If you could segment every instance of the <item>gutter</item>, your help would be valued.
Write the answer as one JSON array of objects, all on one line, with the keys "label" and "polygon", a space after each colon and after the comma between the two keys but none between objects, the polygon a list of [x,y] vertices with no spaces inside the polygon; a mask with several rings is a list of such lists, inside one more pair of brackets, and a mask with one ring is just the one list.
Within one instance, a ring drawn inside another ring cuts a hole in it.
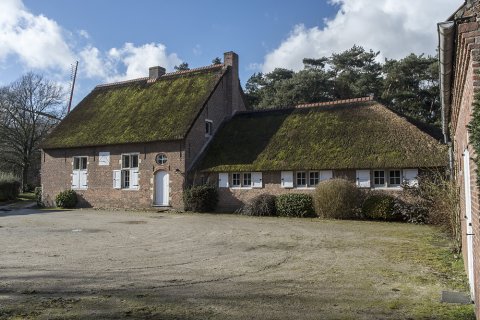
[{"label": "gutter", "polygon": [[451,104],[451,93],[453,74],[454,41],[455,31],[455,21],[445,21],[437,24],[437,27],[439,39],[439,69],[440,89],[441,111],[442,133],[443,131],[444,141],[449,147],[449,165],[450,173],[453,173],[453,165],[452,144],[450,140],[449,124],[450,120]]}]

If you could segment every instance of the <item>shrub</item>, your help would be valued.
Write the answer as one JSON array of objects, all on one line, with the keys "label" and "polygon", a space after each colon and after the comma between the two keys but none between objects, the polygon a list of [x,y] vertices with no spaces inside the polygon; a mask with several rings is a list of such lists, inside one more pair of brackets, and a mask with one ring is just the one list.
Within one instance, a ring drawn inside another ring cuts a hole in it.
[{"label": "shrub", "polygon": [[240,213],[253,216],[274,216],[277,214],[276,209],[276,197],[272,195],[268,194],[260,194],[251,199],[244,207]]},{"label": "shrub", "polygon": [[417,188],[413,187],[404,186],[405,197],[412,199],[427,211],[427,217],[426,222],[432,224],[440,226],[446,232],[450,235],[453,241],[454,250],[459,252],[461,248],[461,229],[459,211],[459,189],[454,180],[449,179],[445,174],[439,171],[430,171],[419,176],[419,185]]},{"label": "shrub", "polygon": [[199,186],[194,186],[184,191],[184,206],[186,211],[205,212],[209,212],[214,211],[217,205],[218,201],[218,192],[215,186],[211,185],[197,185]]},{"label": "shrub", "polygon": [[410,223],[419,224],[423,224],[427,223],[428,219],[428,209],[423,206],[421,202],[416,201],[412,202],[407,202],[401,199],[396,198],[393,208],[394,215],[400,217],[404,221]]},{"label": "shrub", "polygon": [[276,197],[276,203],[277,213],[279,216],[298,217],[311,217],[315,216],[315,212],[313,206],[313,200],[311,196],[307,194],[284,194]]},{"label": "shrub", "polygon": [[396,201],[395,197],[391,195],[383,193],[379,193],[371,192],[366,198],[362,206],[362,215],[367,218],[375,220],[396,221],[401,220],[401,216],[399,211],[395,211],[394,209]]},{"label": "shrub", "polygon": [[57,207],[64,208],[73,208],[76,206],[77,202],[77,196],[74,190],[67,190],[60,192],[55,198],[55,202]]},{"label": "shrub", "polygon": [[44,204],[42,200],[42,188],[40,187],[36,187],[34,192],[35,196],[35,199],[38,207],[44,207]]},{"label": "shrub", "polygon": [[8,173],[4,173],[0,172],[0,201],[11,200],[13,200],[17,198],[20,192],[21,184],[19,179],[12,174]]},{"label": "shrub", "polygon": [[317,215],[323,218],[348,219],[357,217],[359,213],[361,204],[364,197],[363,191],[359,189],[352,183],[344,179],[331,179],[320,183],[317,187],[315,193],[315,208]]}]

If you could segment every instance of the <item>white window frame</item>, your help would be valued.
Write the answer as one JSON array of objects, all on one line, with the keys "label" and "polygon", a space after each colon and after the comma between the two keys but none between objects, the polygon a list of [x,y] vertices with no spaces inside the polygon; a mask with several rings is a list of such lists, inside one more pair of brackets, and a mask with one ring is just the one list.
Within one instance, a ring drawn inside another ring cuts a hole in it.
[{"label": "white window frame", "polygon": [[247,188],[251,188],[252,186],[252,176],[251,172],[246,172],[242,173],[242,187]]},{"label": "white window frame", "polygon": [[[385,187],[387,186],[386,181],[387,183],[387,179],[386,170],[382,169],[377,169],[373,170],[373,183],[374,187],[380,188]],[[383,176],[381,177],[376,177],[376,173],[378,172],[379,173],[383,172]],[[383,184],[379,183],[377,183],[377,179],[383,179]]]},{"label": "white window frame", "polygon": [[[305,171],[297,171],[295,174],[295,179],[296,187],[299,188],[307,188],[308,186],[307,176],[307,172]],[[303,182],[305,183],[300,183]]]},{"label": "white window frame", "polygon": [[232,173],[232,187],[237,188],[241,187],[242,183],[242,177],[241,173],[235,172],[236,173]]},{"label": "white window frame", "polygon": [[73,156],[72,171],[72,189],[77,190],[84,190],[88,189],[88,183],[87,179],[88,169],[88,156]]},{"label": "white window frame", "polygon": [[[308,182],[309,186],[314,187],[315,187],[321,182],[320,177],[320,171],[310,171],[308,177]],[[314,177],[312,179],[312,175],[313,173]],[[314,181],[312,184],[312,180]],[[316,174],[316,178],[315,176]],[[316,184],[315,182],[316,180]]]},{"label": "white window frame", "polygon": [[[121,161],[122,165],[121,172],[121,190],[139,190],[139,168],[140,160],[139,153],[126,153],[121,155]],[[133,166],[133,160],[136,156],[137,160],[136,166]],[[126,162],[125,159],[128,159],[128,166],[125,165]],[[126,184],[128,179],[128,185]]]},{"label": "white window frame", "polygon": [[[402,182],[402,170],[400,169],[389,169],[388,172],[388,187],[400,187]],[[390,174],[393,172],[398,172],[398,176],[394,177]],[[392,183],[392,179],[398,179],[398,183]]]},{"label": "white window frame", "polygon": [[205,137],[209,137],[213,136],[213,120],[207,119],[205,121]]}]

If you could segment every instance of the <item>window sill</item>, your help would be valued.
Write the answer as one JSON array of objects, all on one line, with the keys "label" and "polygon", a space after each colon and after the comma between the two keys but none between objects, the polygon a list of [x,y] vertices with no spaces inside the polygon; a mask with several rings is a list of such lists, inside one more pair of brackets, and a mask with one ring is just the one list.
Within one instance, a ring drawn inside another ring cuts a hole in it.
[{"label": "window sill", "polygon": [[303,190],[313,190],[316,188],[314,187],[297,187],[294,189]]},{"label": "window sill", "polygon": [[254,188],[252,187],[230,187],[230,189],[237,190],[249,190]]},{"label": "window sill", "polygon": [[118,189],[116,190],[129,191],[139,191],[139,188],[120,188],[122,189]]},{"label": "window sill", "polygon": [[372,188],[372,189],[379,190],[402,190],[402,187],[400,186],[385,187],[383,186],[375,186],[373,187]]}]

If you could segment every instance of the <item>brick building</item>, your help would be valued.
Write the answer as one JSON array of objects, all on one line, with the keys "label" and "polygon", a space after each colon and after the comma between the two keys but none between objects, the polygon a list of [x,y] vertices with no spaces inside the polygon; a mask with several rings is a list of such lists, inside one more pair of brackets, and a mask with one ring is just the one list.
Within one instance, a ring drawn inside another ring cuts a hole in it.
[{"label": "brick building", "polygon": [[472,297],[476,306],[477,319],[480,319],[480,225],[479,198],[477,183],[477,168],[473,160],[477,157],[469,139],[468,125],[471,121],[475,96],[480,87],[480,2],[476,1],[466,1],[447,21],[438,24],[439,42],[439,53],[441,88],[443,130],[446,142],[451,145],[450,152],[450,164],[452,175],[456,180],[460,189],[460,217],[462,229],[462,249]]},{"label": "brick building", "polygon": [[338,177],[350,179],[359,187],[398,190],[404,182],[417,184],[417,177],[422,170],[433,168],[444,168],[448,164],[446,147],[431,135],[408,120],[369,98],[361,98],[262,111],[247,111],[238,77],[238,56],[230,51],[224,55],[224,64],[166,74],[162,67],[151,68],[149,77],[125,82],[97,86],[55,129],[43,144],[42,163],[43,202],[52,206],[55,195],[64,190],[72,188],[77,192],[83,206],[137,208],[160,206],[183,208],[182,198],[184,187],[192,183],[212,183],[218,185],[220,197],[219,210],[233,211],[259,193],[277,194],[295,192],[312,192],[317,184],[323,180]]},{"label": "brick building", "polygon": [[168,73],[161,67],[150,68],[149,77],[111,84],[97,86],[53,131],[42,144],[42,164],[41,173],[44,203],[52,206],[57,193],[67,189],[74,189],[79,197],[81,206],[133,208],[146,208],[155,205],[162,206],[183,207],[182,196],[186,175],[222,123],[237,111],[246,110],[238,77],[238,55],[228,51],[224,56],[224,63],[191,70]]},{"label": "brick building", "polygon": [[447,147],[441,143],[441,133],[435,138],[427,132],[425,126],[421,129],[405,118],[368,97],[330,102],[302,105],[290,108],[281,108],[269,110],[239,112],[219,130],[196,169],[195,176],[201,180],[218,184],[220,196],[219,210],[234,210],[258,194],[267,193],[276,195],[286,193],[312,193],[319,182],[333,178],[344,178],[356,183],[358,187],[388,190],[401,190],[401,184],[405,182],[416,184],[420,171],[436,168],[445,168],[447,164]]}]

